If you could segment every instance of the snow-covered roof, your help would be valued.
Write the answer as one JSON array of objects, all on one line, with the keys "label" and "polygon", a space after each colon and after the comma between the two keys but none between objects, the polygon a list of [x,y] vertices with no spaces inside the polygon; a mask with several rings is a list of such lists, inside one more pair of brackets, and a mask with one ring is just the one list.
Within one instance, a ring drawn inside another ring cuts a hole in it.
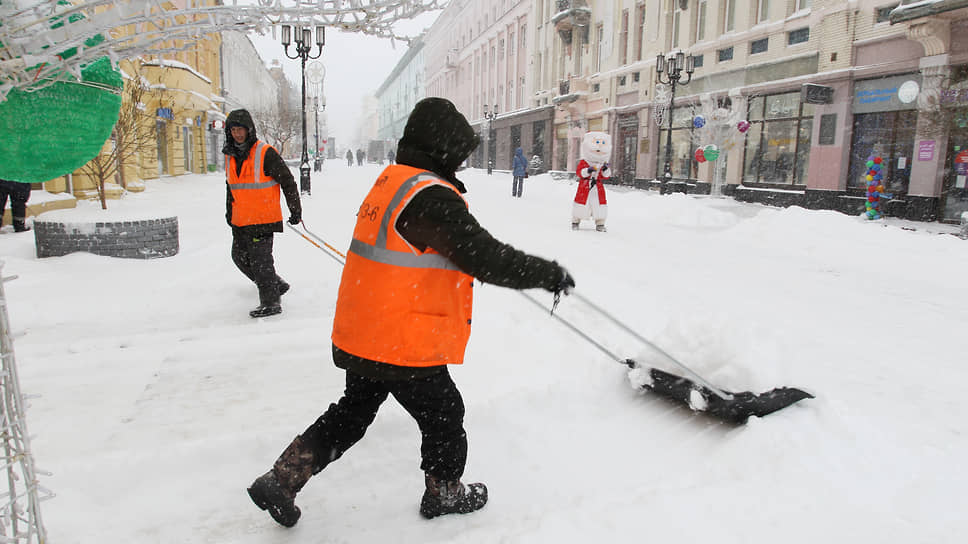
[{"label": "snow-covered roof", "polygon": [[213,81],[199,72],[192,67],[184,63],[177,61],[165,59],[158,59],[156,60],[149,60],[143,61],[143,65],[159,66],[166,67],[183,69],[192,73],[209,84]]},{"label": "snow-covered roof", "polygon": [[889,18],[891,24],[907,21],[951,11],[963,8],[968,8],[968,0],[920,0],[922,1],[913,2],[900,5],[891,11]]}]

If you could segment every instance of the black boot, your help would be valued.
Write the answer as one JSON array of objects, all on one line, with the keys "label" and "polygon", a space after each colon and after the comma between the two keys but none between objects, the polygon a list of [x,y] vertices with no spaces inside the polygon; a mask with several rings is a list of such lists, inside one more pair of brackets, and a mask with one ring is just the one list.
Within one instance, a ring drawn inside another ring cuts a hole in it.
[{"label": "black boot", "polygon": [[296,524],[301,514],[300,510],[294,503],[294,498],[314,473],[315,454],[303,444],[301,437],[296,437],[275,463],[272,469],[255,480],[247,490],[251,499],[261,510],[267,510],[272,518],[278,523],[286,527],[291,527]]},{"label": "black boot", "polygon": [[256,309],[249,312],[250,317],[255,318],[267,317],[281,313],[280,295],[284,288],[288,291],[289,285],[280,279],[279,281],[259,286],[259,292],[260,304]]},{"label": "black boot", "polygon": [[277,302],[270,304],[264,304],[249,312],[250,317],[255,318],[266,317],[279,314],[281,313],[281,304]]},{"label": "black boot", "polygon": [[18,219],[14,218],[12,222],[14,227],[14,232],[21,232],[30,231],[32,227],[27,226],[24,219]]},{"label": "black boot", "polygon": [[458,480],[448,481],[438,479],[425,473],[425,481],[426,489],[420,505],[420,514],[428,520],[441,515],[456,513],[464,514],[473,512],[482,508],[487,503],[487,487],[482,483],[474,483],[466,486]]},{"label": "black boot", "polygon": [[280,297],[285,294],[289,290],[291,286],[286,282],[279,277],[278,284],[278,294]]}]

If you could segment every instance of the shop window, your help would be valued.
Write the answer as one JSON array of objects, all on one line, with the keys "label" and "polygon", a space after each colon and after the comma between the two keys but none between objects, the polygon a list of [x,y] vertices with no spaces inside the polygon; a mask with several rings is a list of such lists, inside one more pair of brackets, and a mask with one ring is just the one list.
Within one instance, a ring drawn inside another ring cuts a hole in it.
[{"label": "shop window", "polygon": [[728,61],[733,59],[733,47],[728,47],[730,48],[721,49],[717,51],[718,59],[719,62],[723,62]]},{"label": "shop window", "polygon": [[743,183],[783,186],[805,186],[813,126],[814,105],[800,103],[799,92],[781,94],[754,97],[749,101],[747,117],[752,125],[746,134],[743,169]]},{"label": "shop window", "polygon": [[768,49],[768,38],[761,39],[750,42],[750,55],[766,52]]},{"label": "shop window", "polygon": [[809,27],[805,27],[800,29],[795,30],[788,33],[788,45],[793,45],[807,42],[809,39]]},{"label": "shop window", "polygon": [[851,150],[851,157],[848,172],[847,187],[849,192],[858,194],[866,192],[866,181],[864,177],[866,170],[866,162],[871,155],[881,156],[884,161],[882,167],[885,189],[890,193],[903,195],[907,193],[914,153],[915,131],[918,114],[916,110],[901,110],[859,114],[854,115]]}]

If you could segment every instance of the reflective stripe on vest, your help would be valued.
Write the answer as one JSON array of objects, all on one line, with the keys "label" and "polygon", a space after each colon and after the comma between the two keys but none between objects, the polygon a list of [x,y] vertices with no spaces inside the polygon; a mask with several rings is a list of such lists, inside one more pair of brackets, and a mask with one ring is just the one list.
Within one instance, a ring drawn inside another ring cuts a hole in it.
[{"label": "reflective stripe on vest", "polygon": [[469,334],[473,297],[472,291],[473,277],[461,272],[451,261],[429,248],[425,252],[415,249],[396,231],[395,224],[401,212],[416,194],[432,185],[441,185],[457,192],[452,186],[429,172],[404,165],[391,165],[382,173],[361,206],[340,284],[332,338],[335,345],[344,351],[363,358],[395,365],[420,367],[462,363]]},{"label": "reflective stripe on vest", "polygon": [[237,158],[227,155],[226,168],[227,180],[233,198],[231,223],[236,226],[243,226],[281,222],[282,216],[280,205],[280,187],[274,179],[265,177],[263,171],[264,156],[272,146],[258,140],[251,149],[248,157],[243,161],[241,171],[237,167]]}]

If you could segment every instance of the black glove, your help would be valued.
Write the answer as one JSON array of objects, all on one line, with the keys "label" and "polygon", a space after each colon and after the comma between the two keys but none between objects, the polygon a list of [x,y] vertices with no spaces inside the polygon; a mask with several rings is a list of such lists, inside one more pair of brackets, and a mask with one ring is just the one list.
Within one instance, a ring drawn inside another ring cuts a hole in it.
[{"label": "black glove", "polygon": [[557,295],[561,293],[568,295],[575,286],[575,280],[565,268],[558,265],[558,271],[555,277],[556,278],[547,289]]},{"label": "black glove", "polygon": [[301,221],[301,211],[294,211],[296,212],[292,212],[288,220],[289,224],[294,225],[298,225]]}]

